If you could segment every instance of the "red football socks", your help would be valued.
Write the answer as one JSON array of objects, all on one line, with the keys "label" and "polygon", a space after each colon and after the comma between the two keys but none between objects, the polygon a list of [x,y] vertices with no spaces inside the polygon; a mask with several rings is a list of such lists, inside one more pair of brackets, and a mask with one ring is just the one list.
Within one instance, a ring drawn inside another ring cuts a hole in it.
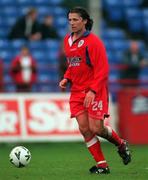
[{"label": "red football socks", "polygon": [[99,139],[97,137],[93,136],[92,138],[86,139],[85,140],[87,147],[89,151],[90,152],[97,163],[97,166],[102,167],[106,167],[108,166],[103,154],[101,148]]},{"label": "red football socks", "polygon": [[111,127],[107,126],[106,127],[108,131],[108,137],[106,139],[110,142],[116,145],[116,146],[120,146],[121,145],[123,141],[118,135]]}]

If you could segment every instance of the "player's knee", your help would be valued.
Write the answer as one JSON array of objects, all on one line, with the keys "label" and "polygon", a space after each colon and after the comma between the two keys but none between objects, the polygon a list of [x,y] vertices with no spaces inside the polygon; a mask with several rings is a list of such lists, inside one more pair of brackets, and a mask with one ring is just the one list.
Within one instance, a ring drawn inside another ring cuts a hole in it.
[{"label": "player's knee", "polygon": [[87,127],[79,127],[79,129],[82,135],[84,136],[88,134],[90,132],[89,127],[85,126]]},{"label": "player's knee", "polygon": [[99,136],[103,136],[104,132],[104,128],[103,127],[99,127],[95,126],[93,127],[91,127],[91,131],[94,135],[95,134]]},{"label": "player's knee", "polygon": [[101,132],[100,133],[100,128],[96,127],[92,127],[94,128],[91,128],[92,133],[95,134],[99,135]]}]

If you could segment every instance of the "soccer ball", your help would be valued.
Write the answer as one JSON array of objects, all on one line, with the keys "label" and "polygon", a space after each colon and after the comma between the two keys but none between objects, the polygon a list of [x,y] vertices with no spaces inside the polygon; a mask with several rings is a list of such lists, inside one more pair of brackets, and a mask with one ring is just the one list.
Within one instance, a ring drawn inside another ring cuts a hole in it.
[{"label": "soccer ball", "polygon": [[19,168],[22,167],[24,167],[28,165],[31,159],[31,155],[30,151],[26,148],[22,146],[18,146],[14,148],[13,148],[10,153],[9,155],[9,159],[11,163],[15,166]]}]

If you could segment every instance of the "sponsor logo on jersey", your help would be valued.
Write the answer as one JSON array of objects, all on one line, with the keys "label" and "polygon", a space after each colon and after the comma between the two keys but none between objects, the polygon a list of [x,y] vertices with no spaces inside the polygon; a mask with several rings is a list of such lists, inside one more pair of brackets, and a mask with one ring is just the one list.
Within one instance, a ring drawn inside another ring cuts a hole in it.
[{"label": "sponsor logo on jersey", "polygon": [[78,44],[78,47],[80,47],[84,44],[84,40],[80,40]]},{"label": "sponsor logo on jersey", "polygon": [[72,66],[79,66],[81,61],[81,57],[70,57],[68,58],[67,59],[67,60],[69,64],[70,68]]}]

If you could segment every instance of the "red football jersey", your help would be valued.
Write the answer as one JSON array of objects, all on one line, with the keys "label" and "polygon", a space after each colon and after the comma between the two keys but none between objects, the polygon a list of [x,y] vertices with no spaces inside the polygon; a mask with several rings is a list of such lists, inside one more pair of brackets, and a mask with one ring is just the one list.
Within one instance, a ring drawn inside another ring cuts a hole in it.
[{"label": "red football jersey", "polygon": [[95,35],[94,34],[89,32],[90,31],[86,31],[83,35],[83,36],[73,42],[72,39],[72,35],[66,35],[64,39],[64,44],[65,54],[67,58],[68,63],[68,67],[66,72],[65,73],[64,78],[66,78],[71,81],[72,85],[71,87],[71,91],[79,91],[88,90],[90,89],[98,93],[102,88],[107,87],[108,76],[109,70],[108,62],[106,54],[106,51],[102,41]]}]

